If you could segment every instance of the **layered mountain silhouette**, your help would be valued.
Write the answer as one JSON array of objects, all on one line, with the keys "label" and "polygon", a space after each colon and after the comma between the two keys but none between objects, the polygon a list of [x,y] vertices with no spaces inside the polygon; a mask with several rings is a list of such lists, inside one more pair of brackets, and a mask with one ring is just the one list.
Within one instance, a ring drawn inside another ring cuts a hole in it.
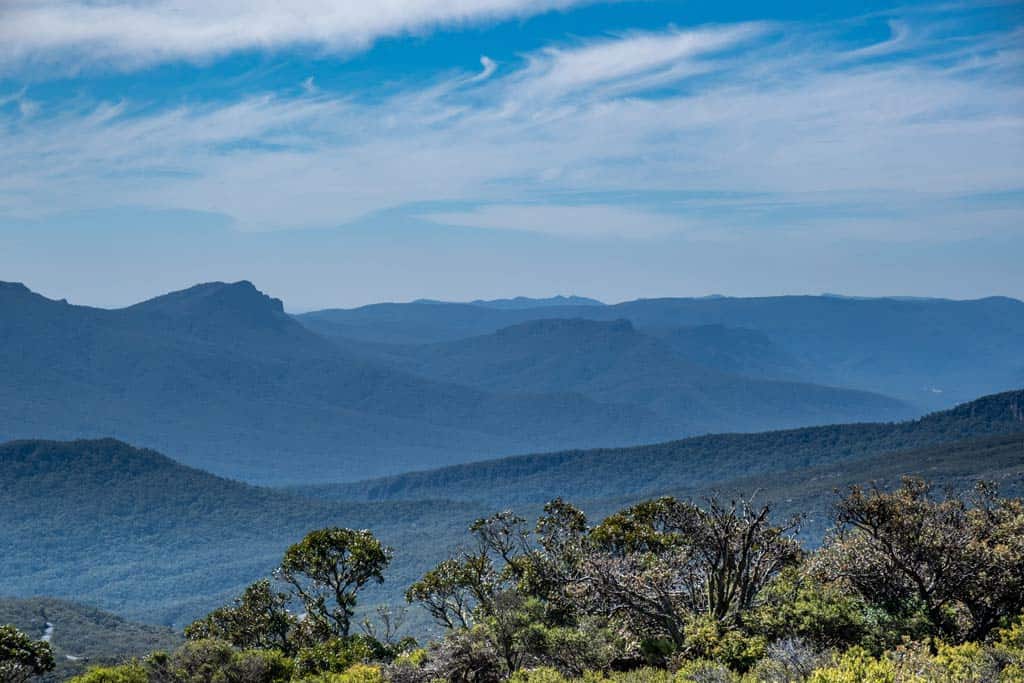
[{"label": "layered mountain silhouette", "polygon": [[418,344],[447,341],[491,333],[511,325],[544,318],[582,318],[607,321],[626,319],[643,333],[664,338],[690,360],[722,370],[764,378],[794,379],[877,392],[905,400],[924,410],[937,410],[981,395],[1018,387],[1024,372],[1024,359],[1018,350],[1024,334],[1024,302],[999,296],[969,301],[895,298],[860,299],[831,296],[789,296],[753,298],[718,297],[650,299],[605,306],[548,306],[529,309],[501,310],[469,304],[379,304],[353,309],[333,309],[303,314],[301,321],[326,336],[373,343]]},{"label": "layered mountain silhouette", "polygon": [[[90,308],[47,299],[18,284],[0,286],[0,439],[114,437],[161,450],[188,464],[253,482],[282,483],[353,480],[515,453],[576,447],[629,445],[717,430],[751,430],[816,423],[904,417],[907,409],[890,399],[865,393],[791,383],[759,382],[705,368],[675,355],[668,344],[637,333],[628,323],[539,322],[450,348],[424,351],[427,362],[377,346],[356,351],[304,326],[284,312],[282,302],[260,292],[249,282],[203,284],[118,310]],[[487,382],[486,374],[511,362],[523,368]],[[524,315],[523,311],[467,306],[487,314]],[[414,308],[445,310],[452,306],[425,304]],[[613,307],[583,306],[602,312]]]},{"label": "layered mountain silhouette", "polygon": [[[676,331],[669,341],[639,333],[627,319],[608,322],[579,319],[540,319],[501,329],[497,333],[451,342],[391,349],[392,359],[404,358],[406,369],[423,376],[489,390],[540,394],[559,391],[576,392],[599,402],[641,406],[663,416],[677,434],[731,431],[749,431],[814,424],[877,419],[882,415],[893,420],[909,416],[908,407],[874,394],[785,381],[751,379],[693,362],[676,352],[673,342],[698,346],[698,339],[684,337],[685,330]],[[749,343],[751,356],[756,355],[760,340],[755,333],[746,333],[747,338],[732,341],[733,350]],[[726,332],[707,338],[707,354],[712,356]],[[765,353],[765,362],[778,362],[777,358]],[[729,366],[727,359],[717,365]]]},{"label": "layered mountain silhouette", "polygon": [[387,473],[498,454],[578,443],[628,443],[667,433],[668,425],[652,412],[632,406],[604,405],[576,394],[516,395],[437,382],[347,355],[336,346],[306,329],[283,312],[281,302],[264,295],[248,282],[204,284],[119,310],[86,308],[49,300],[14,284],[0,289],[0,375],[0,438],[114,436],[166,451],[185,462],[252,481],[277,482],[360,478],[370,472]]}]

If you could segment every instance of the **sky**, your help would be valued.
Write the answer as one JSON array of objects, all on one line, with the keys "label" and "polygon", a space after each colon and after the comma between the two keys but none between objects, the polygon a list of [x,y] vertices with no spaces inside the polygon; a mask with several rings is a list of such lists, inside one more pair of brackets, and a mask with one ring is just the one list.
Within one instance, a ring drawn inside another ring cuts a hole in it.
[{"label": "sky", "polygon": [[120,306],[203,281],[248,279],[295,311],[421,298],[453,300],[576,293],[612,302],[642,297],[811,293],[1024,298],[1024,2],[775,2],[504,0],[1,0],[0,5],[0,280],[19,281],[48,296],[96,306]]}]

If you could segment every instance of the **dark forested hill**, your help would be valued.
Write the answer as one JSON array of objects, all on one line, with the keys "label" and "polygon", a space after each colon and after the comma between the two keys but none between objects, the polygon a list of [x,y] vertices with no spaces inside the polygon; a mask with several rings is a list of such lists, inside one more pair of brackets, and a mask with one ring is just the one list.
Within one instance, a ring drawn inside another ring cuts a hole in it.
[{"label": "dark forested hill", "polygon": [[[551,306],[529,309],[503,310],[465,304],[382,304],[347,310],[324,310],[299,316],[302,323],[326,335],[372,342],[423,344],[488,334],[511,325],[543,318],[584,318],[594,320],[630,320],[639,331],[669,338],[677,337],[676,349],[685,352],[694,333],[675,333],[679,328],[711,326],[758,332],[760,342],[744,334],[709,330],[719,348],[711,351],[701,343],[688,359],[707,364],[710,355],[715,369],[761,377],[792,378],[883,393],[933,410],[1019,385],[1024,366],[1018,343],[1024,336],[1024,302],[998,297],[968,301],[887,298],[859,299],[830,296],[790,296],[755,298],[648,299],[606,306]],[[750,344],[766,345],[772,357],[761,363]],[[737,367],[720,365],[731,357],[741,359]]]},{"label": "dark forested hill", "polygon": [[54,598],[38,597],[20,599],[0,597],[0,624],[11,624],[34,639],[47,639],[53,649],[56,666],[53,672],[39,679],[43,681],[60,681],[81,673],[91,666],[119,663],[133,657],[141,657],[155,650],[169,651],[181,642],[182,636],[171,628],[131,622],[111,613],[78,603]]},{"label": "dark forested hill", "polygon": [[1024,389],[985,397],[917,420],[898,423],[837,425],[751,434],[711,435],[671,442],[629,448],[571,451],[513,457],[351,484],[309,487],[301,491],[310,496],[351,500],[410,500],[440,498],[470,499],[493,506],[535,503],[559,496],[593,499],[647,494],[651,492],[703,488],[725,480],[771,473],[790,473],[834,463],[841,467],[844,462],[899,450],[919,448],[985,436],[1024,432]]},{"label": "dark forested hill", "polygon": [[[392,362],[418,375],[493,391],[539,394],[570,390],[602,403],[639,406],[662,416],[676,434],[734,431],[750,431],[815,424],[910,417],[910,409],[896,401],[877,395],[786,381],[750,379],[692,362],[675,351],[670,343],[638,332],[628,320],[606,322],[581,319],[542,319],[504,328],[495,333],[451,342],[391,348]],[[699,335],[687,337],[680,332],[672,341],[692,347],[700,346]],[[709,353],[723,346],[721,336],[712,334],[703,345]]]},{"label": "dark forested hill", "polygon": [[468,503],[347,504],[313,501],[216,477],[181,465],[157,453],[110,439],[72,442],[23,441],[0,444],[0,572],[4,593],[18,596],[49,595],[85,601],[140,620],[181,625],[238,593],[245,584],[273,570],[286,547],[314,528],[336,525],[372,529],[387,542],[402,550],[403,558],[388,574],[390,584],[402,587],[418,577],[424,563],[437,560],[450,545],[458,542],[469,521],[487,511]]}]

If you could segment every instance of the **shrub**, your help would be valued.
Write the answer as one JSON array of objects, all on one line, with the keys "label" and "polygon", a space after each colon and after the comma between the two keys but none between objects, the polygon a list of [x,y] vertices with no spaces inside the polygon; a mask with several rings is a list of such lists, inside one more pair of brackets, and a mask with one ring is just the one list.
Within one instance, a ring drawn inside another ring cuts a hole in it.
[{"label": "shrub", "polygon": [[137,662],[111,667],[102,667],[92,668],[84,674],[71,679],[71,683],[149,683],[149,677],[145,668]]},{"label": "shrub", "polygon": [[677,672],[674,679],[674,683],[733,683],[738,681],[739,677],[724,665],[718,662],[703,660],[697,660],[683,665]]},{"label": "shrub", "polygon": [[841,655],[837,656],[830,666],[817,670],[808,678],[808,683],[896,683],[896,669],[891,660],[872,657],[864,648],[854,647]]},{"label": "shrub", "polygon": [[556,669],[548,667],[540,667],[527,670],[521,670],[515,673],[510,679],[510,683],[569,683],[567,679]]},{"label": "shrub", "polygon": [[770,644],[767,648],[765,657],[756,664],[752,670],[752,678],[761,683],[786,683],[806,680],[814,670],[827,664],[830,658],[827,654],[815,648],[801,638],[786,638]]},{"label": "shrub", "polygon": [[375,658],[377,651],[370,639],[358,635],[347,638],[336,637],[318,644],[300,649],[295,659],[295,676],[309,676],[322,673],[343,673],[356,664],[367,662]]},{"label": "shrub", "polygon": [[764,637],[759,635],[749,635],[735,628],[728,628],[708,617],[692,619],[687,626],[683,652],[689,658],[696,660],[709,660],[723,664],[727,667],[741,672],[746,671],[765,655],[766,643]]},{"label": "shrub", "polygon": [[301,679],[303,683],[384,683],[385,679],[380,667],[364,664],[355,664],[342,673],[323,673],[310,678]]}]

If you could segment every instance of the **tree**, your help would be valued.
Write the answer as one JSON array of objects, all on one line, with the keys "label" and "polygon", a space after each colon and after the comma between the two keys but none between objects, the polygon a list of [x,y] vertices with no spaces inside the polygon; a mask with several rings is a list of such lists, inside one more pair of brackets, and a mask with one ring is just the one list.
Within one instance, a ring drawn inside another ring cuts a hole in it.
[{"label": "tree", "polygon": [[293,587],[305,606],[307,619],[330,634],[344,638],[348,637],[358,592],[370,582],[383,583],[383,571],[390,562],[391,551],[368,531],[334,527],[310,532],[305,538],[287,549],[277,575]]},{"label": "tree", "polygon": [[1014,617],[1024,609],[1024,503],[1019,499],[1001,499],[992,485],[980,484],[970,496],[951,494],[936,498],[931,486],[921,479],[906,478],[898,489],[889,493],[878,488],[854,487],[836,506],[835,528],[814,563],[819,577],[850,587],[868,602],[898,616],[921,610],[934,632],[952,641],[981,640],[1003,620]]},{"label": "tree", "polygon": [[46,642],[33,640],[12,625],[0,625],[0,681],[7,683],[21,683],[52,670],[55,666],[51,646]]},{"label": "tree", "polygon": [[299,646],[297,635],[298,619],[286,609],[290,598],[287,593],[275,591],[269,580],[264,579],[256,582],[246,588],[242,595],[234,600],[234,604],[220,608],[186,627],[185,636],[190,640],[217,639],[225,641],[241,649],[255,649],[278,650],[288,655],[293,655]]},{"label": "tree", "polygon": [[526,559],[530,553],[529,533],[524,524],[525,520],[506,511],[475,521],[469,529],[475,540],[472,548],[458,551],[455,556],[443,561],[406,590],[406,599],[423,605],[435,620],[447,628],[470,628],[476,616],[493,617],[501,594],[515,589],[515,583],[524,575]]},{"label": "tree", "polygon": [[685,643],[685,626],[693,615],[704,615],[721,624],[738,624],[742,614],[752,608],[764,587],[785,568],[798,564],[801,556],[799,545],[791,535],[797,524],[796,519],[780,527],[769,522],[770,506],[755,509],[747,500],[725,505],[712,498],[705,509],[667,496],[633,506],[608,518],[591,533],[596,551],[587,558],[586,569],[591,607],[609,618],[617,616],[631,624],[635,632],[650,637],[667,637],[679,648]]}]

